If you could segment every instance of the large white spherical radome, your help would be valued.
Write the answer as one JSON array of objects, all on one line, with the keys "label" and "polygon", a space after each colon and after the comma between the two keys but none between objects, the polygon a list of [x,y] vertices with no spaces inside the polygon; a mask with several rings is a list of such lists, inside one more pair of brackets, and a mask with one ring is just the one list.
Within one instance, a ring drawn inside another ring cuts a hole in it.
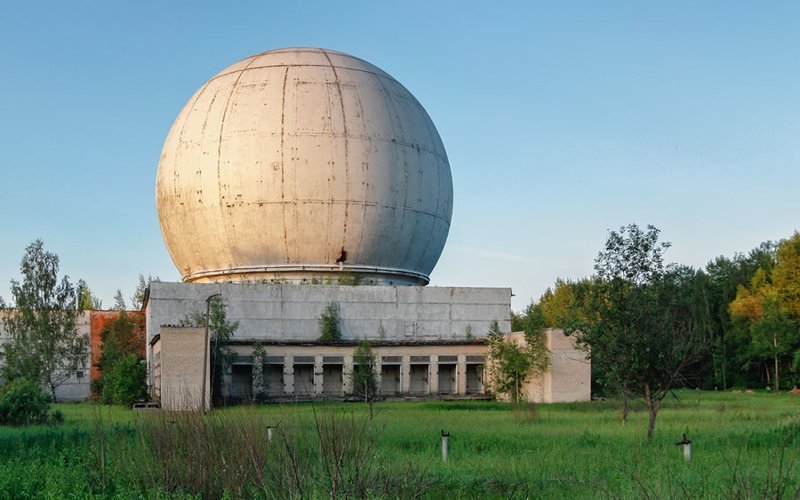
[{"label": "large white spherical radome", "polygon": [[156,191],[159,219],[166,245],[184,281],[325,280],[341,281],[345,276],[381,284],[426,284],[446,242],[452,215],[452,177],[444,146],[427,112],[403,85],[375,66],[345,53],[313,48],[291,48],[262,53],[233,64],[208,80],[194,95],[180,113],[167,136],[159,162]]}]

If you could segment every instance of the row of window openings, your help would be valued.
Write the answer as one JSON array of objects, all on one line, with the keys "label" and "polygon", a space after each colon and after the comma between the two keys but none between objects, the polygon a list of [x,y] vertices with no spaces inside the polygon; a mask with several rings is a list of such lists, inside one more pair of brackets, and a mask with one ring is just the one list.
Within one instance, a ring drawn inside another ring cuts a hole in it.
[{"label": "row of window openings", "polygon": [[[231,397],[247,397],[251,394],[253,382],[252,365],[242,364],[235,364],[231,370],[230,393]],[[402,377],[401,366],[396,364],[381,365],[381,372],[379,392],[384,395],[398,395],[402,393]],[[295,395],[310,395],[315,393],[314,375],[314,364],[293,364],[294,390]],[[322,394],[339,395],[343,394],[343,364],[324,364],[322,375]],[[263,376],[265,390],[268,395],[275,396],[283,395],[285,385],[283,365],[277,364],[264,364]],[[409,394],[429,394],[429,364],[411,364],[409,372]],[[440,364],[437,376],[438,388],[437,394],[457,394],[457,364]],[[483,372],[481,364],[467,364],[465,390],[467,394],[483,393]]]}]

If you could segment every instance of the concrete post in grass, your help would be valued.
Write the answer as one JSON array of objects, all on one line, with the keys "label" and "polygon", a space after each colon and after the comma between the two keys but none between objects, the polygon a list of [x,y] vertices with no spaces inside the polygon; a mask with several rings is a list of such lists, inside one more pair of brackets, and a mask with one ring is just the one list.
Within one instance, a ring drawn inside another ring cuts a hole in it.
[{"label": "concrete post in grass", "polygon": [[676,443],[677,446],[683,445],[683,449],[684,459],[687,463],[691,461],[691,440],[688,440],[686,435],[684,432],[682,440]]},{"label": "concrete post in grass", "polygon": [[447,463],[448,457],[448,445],[449,433],[447,433],[443,430],[441,430],[441,440],[442,458],[443,462]]}]

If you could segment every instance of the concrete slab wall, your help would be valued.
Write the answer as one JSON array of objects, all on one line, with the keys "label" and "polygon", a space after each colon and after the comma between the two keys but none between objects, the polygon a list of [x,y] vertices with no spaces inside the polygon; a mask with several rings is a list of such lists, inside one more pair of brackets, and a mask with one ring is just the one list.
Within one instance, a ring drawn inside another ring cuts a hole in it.
[{"label": "concrete slab wall", "polygon": [[192,313],[205,311],[205,298],[219,292],[226,302],[228,318],[240,324],[234,338],[265,340],[314,341],[320,336],[318,319],[324,308],[331,302],[339,305],[343,339],[434,340],[466,339],[469,331],[475,337],[484,336],[489,330],[492,321],[498,321],[501,331],[510,331],[510,288],[469,288],[447,287],[312,285],[225,283],[175,283],[155,282],[151,284],[146,311],[148,339],[158,334],[162,325],[174,325]]},{"label": "concrete slab wall", "polygon": [[[198,410],[202,407],[203,353],[204,328],[183,328],[163,327],[160,336],[151,348],[151,358],[155,358],[155,353],[159,354],[160,389],[161,403],[163,409],[182,411],[189,410]],[[206,403],[210,400],[210,379],[208,368],[206,374]]]},{"label": "concrete slab wall", "polygon": [[[577,348],[574,338],[564,335],[563,329],[547,329],[545,343],[550,351],[551,360],[549,368],[542,374],[531,379],[522,386],[521,390],[523,399],[537,403],[591,401],[591,365],[586,352]],[[523,332],[516,332],[507,336],[512,340],[521,344],[525,342]],[[498,395],[498,399],[505,400],[508,399]]]},{"label": "concrete slab wall", "polygon": [[549,378],[549,402],[560,402],[591,401],[591,362],[587,359],[588,353],[580,349],[576,346],[574,337],[565,336],[562,329],[553,329],[548,331],[548,343],[551,353],[551,366],[548,372]]}]

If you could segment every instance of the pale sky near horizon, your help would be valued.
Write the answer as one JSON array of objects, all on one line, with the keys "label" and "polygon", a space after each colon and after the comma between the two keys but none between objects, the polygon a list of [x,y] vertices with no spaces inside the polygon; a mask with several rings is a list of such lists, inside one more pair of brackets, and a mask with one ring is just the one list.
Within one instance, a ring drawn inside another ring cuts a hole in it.
[{"label": "pale sky near horizon", "polygon": [[139,273],[177,282],[180,278],[162,241],[155,206],[155,176],[161,147],[173,120],[195,90],[224,66],[261,51],[292,46],[314,46],[343,51],[369,61],[394,76],[419,99],[435,123],[447,149],[454,180],[454,211],[449,239],[431,280],[434,286],[511,286],[515,311],[541,295],[558,277],[577,279],[591,274],[593,261],[609,230],[629,223],[654,224],[672,244],[667,260],[701,267],[716,256],[748,251],[763,241],[787,238],[800,227],[800,2],[422,2],[106,2],[85,0],[72,2],[10,1],[0,2],[0,229],[0,296],[9,300],[9,280],[19,276],[19,262],[27,245],[38,237],[61,258],[62,269],[73,279],[83,278],[109,308],[117,287],[130,297]]}]

